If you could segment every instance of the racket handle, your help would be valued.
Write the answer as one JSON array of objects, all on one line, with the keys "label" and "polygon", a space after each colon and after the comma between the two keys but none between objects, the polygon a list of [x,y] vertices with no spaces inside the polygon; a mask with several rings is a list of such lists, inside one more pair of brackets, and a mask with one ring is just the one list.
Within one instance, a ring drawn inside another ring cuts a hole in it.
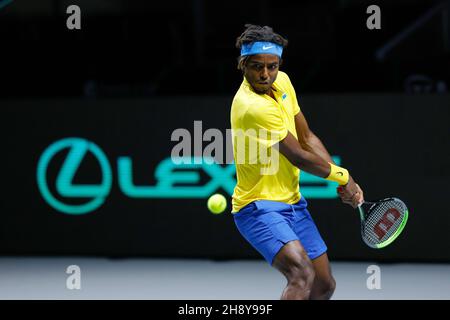
[{"label": "racket handle", "polygon": [[[343,186],[338,186],[337,188],[338,192],[342,192],[344,188]],[[357,207],[360,208],[365,202],[366,201],[361,201],[363,202],[359,203]]]}]

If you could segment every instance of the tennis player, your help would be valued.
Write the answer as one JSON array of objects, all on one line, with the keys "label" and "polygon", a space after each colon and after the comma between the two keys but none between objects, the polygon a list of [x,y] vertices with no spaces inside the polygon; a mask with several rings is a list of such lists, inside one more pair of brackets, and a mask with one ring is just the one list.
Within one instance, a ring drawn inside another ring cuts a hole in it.
[{"label": "tennis player", "polygon": [[[317,176],[339,183],[339,195],[343,202],[355,208],[363,201],[363,192],[352,178],[347,170],[335,164],[321,141],[310,129],[297,101],[296,94],[287,74],[278,70],[282,62],[282,53],[288,41],[267,26],[246,25],[246,30],[237,38],[236,47],[241,50],[237,68],[242,71],[244,79],[233,100],[231,110],[231,123],[233,135],[233,148],[237,174],[237,184],[234,190],[232,202],[235,224],[242,235],[265,259],[268,263],[280,271],[287,279],[287,285],[282,294],[281,299],[330,299],[335,289],[335,281],[332,275],[327,254],[327,248],[307,208],[307,201],[301,194],[299,186],[299,173],[303,170]],[[241,152],[251,152],[252,148],[246,145],[255,140],[262,146],[279,155],[278,159],[277,170],[268,174],[263,174],[268,162],[258,162],[242,161],[242,159],[254,159],[255,155],[242,156]],[[257,132],[256,136],[250,133],[244,142],[244,147],[238,145],[236,132]]]}]

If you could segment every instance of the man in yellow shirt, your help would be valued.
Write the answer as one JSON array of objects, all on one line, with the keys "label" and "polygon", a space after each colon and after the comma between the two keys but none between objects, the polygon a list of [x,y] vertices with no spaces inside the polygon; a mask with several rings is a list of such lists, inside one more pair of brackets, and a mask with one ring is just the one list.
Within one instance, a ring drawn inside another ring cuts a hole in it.
[{"label": "man in yellow shirt", "polygon": [[246,25],[246,29],[238,39],[236,45],[241,51],[238,67],[243,73],[244,79],[233,100],[231,111],[231,121],[234,157],[237,175],[237,181],[232,200],[234,219],[239,231],[250,244],[263,255],[267,262],[284,274],[288,282],[282,294],[282,299],[329,299],[334,292],[335,284],[326,252],[327,248],[318,231],[307,209],[307,203],[299,189],[299,175],[301,170],[341,184],[338,193],[343,202],[355,207],[364,200],[362,190],[354,181],[346,169],[336,166],[319,138],[312,133],[299,107],[294,89],[287,74],[279,71],[283,49],[287,44],[287,40],[273,32],[272,28],[252,25]]}]

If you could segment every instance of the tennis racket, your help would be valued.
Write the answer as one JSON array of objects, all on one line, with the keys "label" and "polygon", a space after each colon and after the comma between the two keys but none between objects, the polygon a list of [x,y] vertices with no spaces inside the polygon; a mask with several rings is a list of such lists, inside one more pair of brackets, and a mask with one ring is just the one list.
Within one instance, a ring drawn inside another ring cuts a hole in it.
[{"label": "tennis racket", "polygon": [[369,247],[379,249],[387,246],[393,242],[400,234],[403,230],[408,219],[408,209],[404,202],[397,198],[392,197],[372,202],[364,202],[358,206],[361,222],[361,235],[363,240]]}]

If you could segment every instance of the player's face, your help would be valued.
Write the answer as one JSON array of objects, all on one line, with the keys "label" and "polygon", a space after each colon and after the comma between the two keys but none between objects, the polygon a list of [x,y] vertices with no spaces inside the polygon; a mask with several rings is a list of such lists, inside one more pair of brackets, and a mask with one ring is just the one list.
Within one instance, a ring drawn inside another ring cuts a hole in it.
[{"label": "player's face", "polygon": [[257,55],[250,56],[248,60],[244,69],[244,75],[247,80],[251,85],[256,92],[261,94],[268,93],[273,83],[276,79],[278,73],[280,61],[279,57],[275,55],[269,54],[259,54]]}]

